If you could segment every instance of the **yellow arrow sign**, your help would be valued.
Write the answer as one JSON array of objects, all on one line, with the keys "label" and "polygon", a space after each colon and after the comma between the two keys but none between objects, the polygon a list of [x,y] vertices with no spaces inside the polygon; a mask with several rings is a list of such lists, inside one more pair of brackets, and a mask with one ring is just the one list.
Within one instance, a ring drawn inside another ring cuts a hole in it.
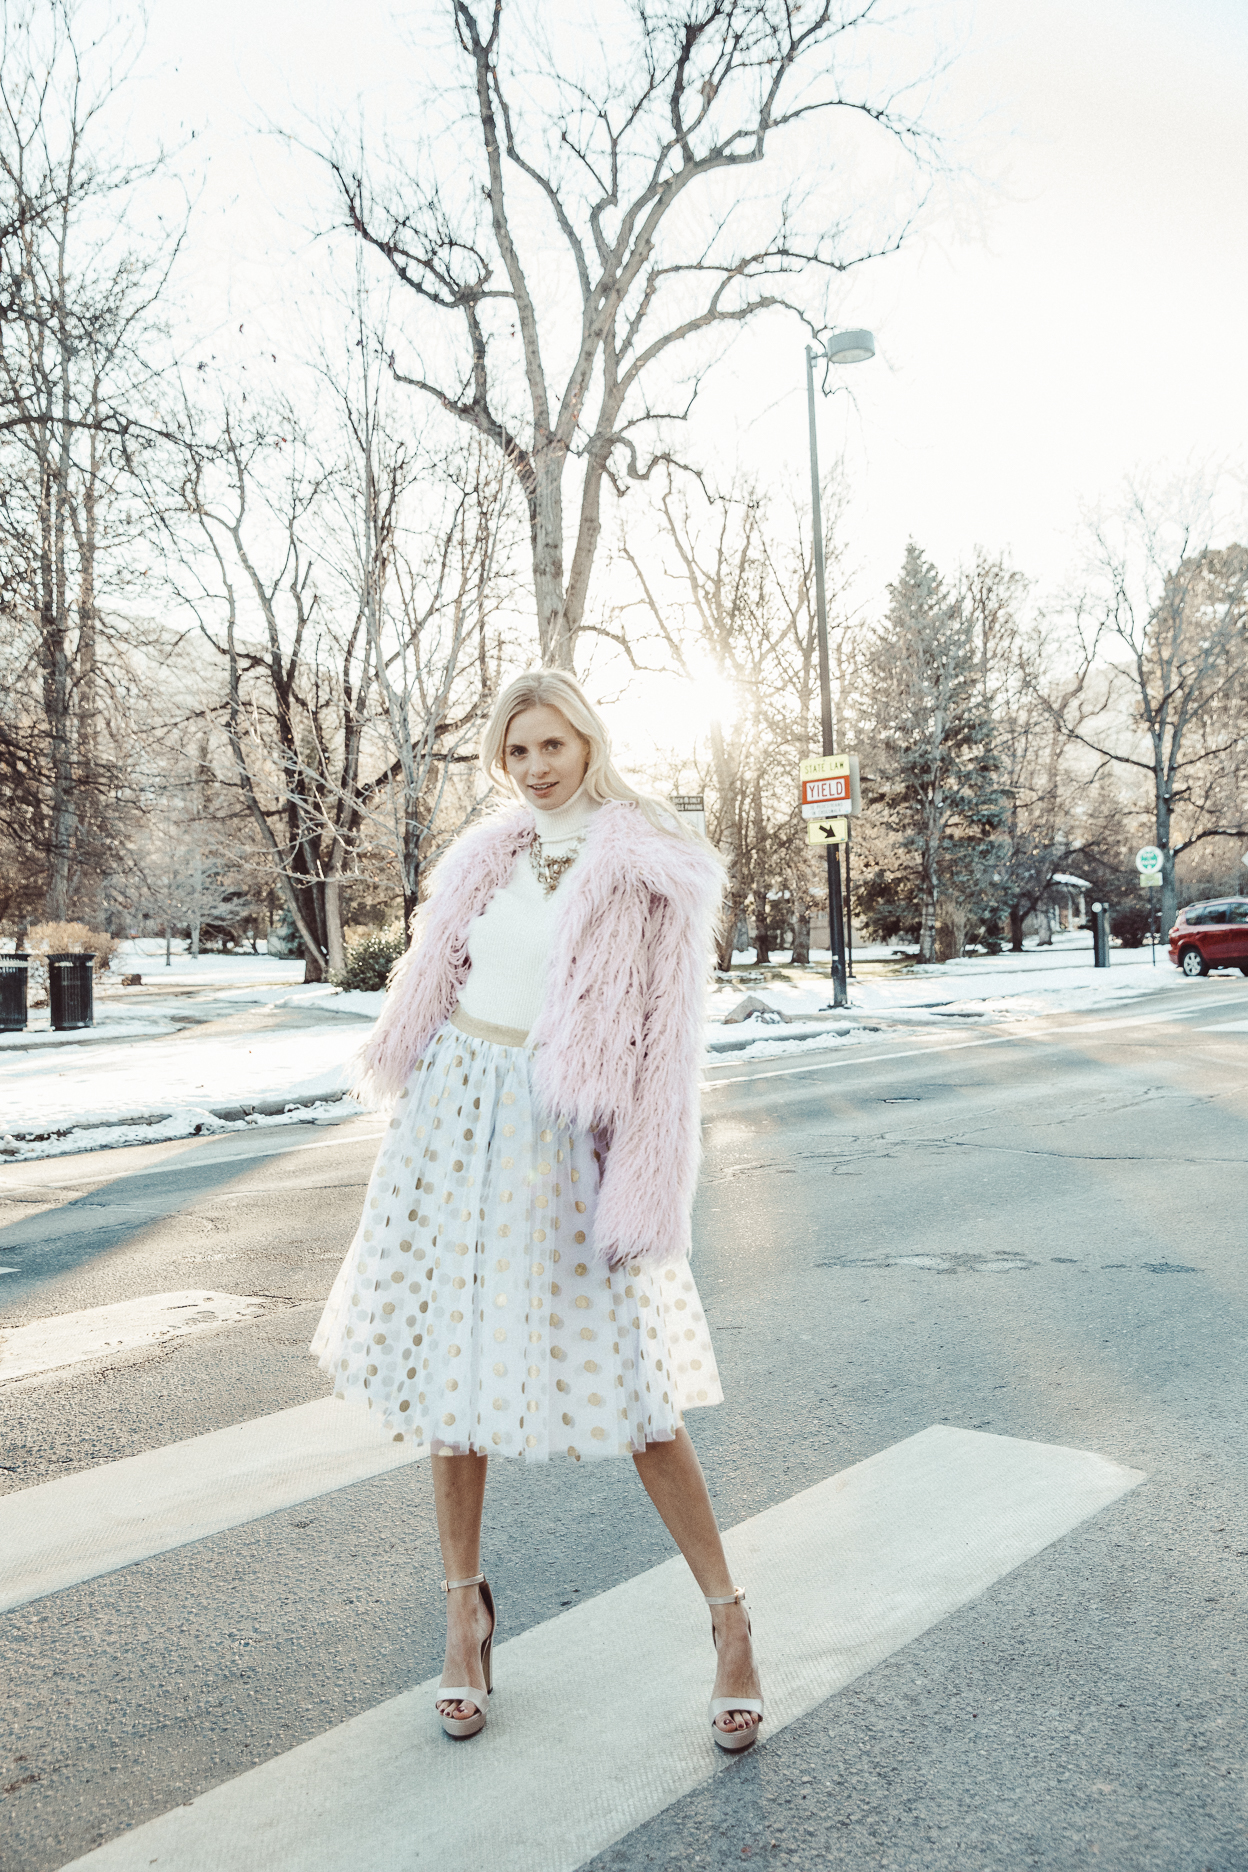
[{"label": "yellow arrow sign", "polygon": [[807,846],[823,846],[848,843],[848,819],[845,815],[818,820],[808,820],[807,825]]}]

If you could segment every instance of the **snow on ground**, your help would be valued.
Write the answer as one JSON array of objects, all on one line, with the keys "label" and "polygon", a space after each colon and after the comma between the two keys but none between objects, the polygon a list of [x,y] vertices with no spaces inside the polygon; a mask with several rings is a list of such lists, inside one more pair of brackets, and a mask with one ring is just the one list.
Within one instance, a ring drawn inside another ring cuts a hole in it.
[{"label": "snow on ground", "polygon": [[255,1128],[286,1127],[298,1124],[336,1123],[347,1117],[362,1115],[363,1108],[349,1098],[298,1106],[290,1112],[271,1114],[256,1113],[238,1120],[224,1120],[207,1111],[186,1106],[158,1121],[108,1124],[72,1129],[64,1133],[29,1139],[21,1143],[0,1137],[0,1162],[15,1163],[127,1146],[177,1140],[193,1136],[245,1131]]},{"label": "snow on ground", "polygon": [[[1114,949],[1109,970],[1094,970],[1090,941],[1082,931],[1058,935],[1050,948],[1028,948],[1020,955],[976,956],[928,966],[914,965],[886,975],[868,967],[850,986],[850,1007],[863,1013],[901,1014],[910,1011],[991,1015],[999,1012],[1018,1015],[1074,1011],[1101,1006],[1174,984],[1177,977],[1165,954],[1159,953],[1154,967],[1148,950]],[[814,1014],[831,1007],[831,983],[826,973],[806,975],[803,970],[792,983],[781,982],[717,984],[711,998],[712,1020],[720,1020],[746,994],[752,994],[787,1014]],[[896,952],[857,949],[854,956],[858,965],[891,959]],[[827,956],[812,952],[813,965],[826,968]]]},{"label": "snow on ground", "polygon": [[[343,1020],[307,1028],[255,1033],[201,1034],[189,1028],[169,1039],[63,1046],[50,1058],[41,1050],[12,1054],[0,1063],[0,1149],[7,1157],[47,1154],[37,1147],[55,1143],[57,1133],[85,1133],[115,1126],[107,1141],[115,1143],[193,1134],[198,1130],[222,1128],[213,1118],[213,1107],[241,1118],[240,1107],[340,1099],[352,1077],[350,1062],[369,1030],[362,1022]],[[127,1122],[154,1116],[162,1120],[159,1127],[144,1126],[138,1138],[120,1135]]]},{"label": "snow on ground", "polygon": [[193,958],[176,943],[172,945],[171,963],[166,967],[164,940],[137,939],[119,943],[105,982],[118,981],[123,974],[141,973],[144,987],[191,987],[244,986],[252,984],[302,984],[305,966],[301,959],[283,959],[262,953],[203,954]]},{"label": "snow on ground", "polygon": [[[0,1155],[11,1161],[261,1124],[310,1122],[359,1110],[341,1097],[352,1077],[351,1063],[385,997],[302,983],[303,964],[270,957],[174,955],[170,971],[163,968],[163,945],[127,944],[114,963],[112,980],[135,968],[144,974],[144,989],[97,995],[94,1031],[49,1034],[46,1011],[35,1013],[28,1033],[0,1036]],[[833,1010],[827,974],[797,972],[793,981],[719,983],[710,996],[709,1057],[727,1061],[771,1058],[815,1048],[853,1048],[899,1027],[942,1028],[1103,1009],[1172,984],[1178,978],[1164,953],[1114,949],[1109,970],[1093,970],[1090,937],[1078,931],[1056,937],[1052,947],[885,972],[897,952],[881,946],[855,952],[863,973],[851,986],[849,1010]],[[213,1012],[307,1008],[309,1024],[270,1031],[201,1031],[174,1022],[209,1001]],[[801,1021],[725,1023],[724,1017],[747,994]],[[168,1001],[147,996],[148,983],[178,990]],[[265,1108],[244,1118],[244,1107]]]},{"label": "snow on ground", "polygon": [[[792,981],[718,983],[711,996],[709,1046],[714,1054],[727,1050],[738,1060],[770,1057],[819,1045],[853,1046],[873,1034],[872,1019],[889,1027],[1021,1020],[1107,1008],[1173,984],[1178,978],[1164,951],[1159,951],[1154,965],[1150,950],[1112,949],[1109,970],[1093,969],[1090,937],[1082,931],[1056,935],[1052,946],[1026,948],[1022,954],[968,957],[938,965],[910,966],[888,975],[869,967],[850,985],[850,1009],[834,1011],[828,975],[799,975]],[[724,1024],[726,1015],[748,994],[786,1015],[804,1017],[799,1025],[773,1025],[756,1016],[740,1023]],[[854,950],[858,965],[894,961],[897,951],[876,946]],[[823,1015],[828,1026],[842,1028],[835,1038],[809,1017]],[[812,952],[812,963],[827,966],[827,953]],[[739,1043],[755,1032],[761,1037],[743,1049]]]},{"label": "snow on ground", "polygon": [[385,1001],[385,991],[370,992],[346,991],[324,984],[301,984],[293,989],[283,986],[250,986],[226,989],[213,994],[214,1001],[289,1009],[304,1007],[332,1014],[349,1014],[375,1019]]},{"label": "snow on ground", "polygon": [[64,1048],[81,1042],[84,1032],[105,1033],[110,1039],[129,1040],[149,1035],[168,1033],[174,1024],[173,1013],[174,1004],[153,1002],[127,1006],[104,1000],[97,994],[94,1005],[94,1026],[91,1030],[74,1029],[58,1033],[51,1029],[49,1009],[30,1009],[26,1029],[0,1033],[0,1053]]}]

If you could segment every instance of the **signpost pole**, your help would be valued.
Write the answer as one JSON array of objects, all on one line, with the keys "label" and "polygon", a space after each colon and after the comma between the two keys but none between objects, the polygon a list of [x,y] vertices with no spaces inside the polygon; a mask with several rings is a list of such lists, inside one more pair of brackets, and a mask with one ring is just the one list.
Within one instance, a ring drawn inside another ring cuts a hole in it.
[{"label": "signpost pole", "polygon": [[[813,348],[806,346],[812,501],[813,542],[816,594],[821,705],[822,755],[829,756],[835,754],[827,631],[824,552],[817,447]],[[845,939],[839,851],[831,842],[827,847],[829,930],[834,1007],[848,1007]]]},{"label": "signpost pole", "polygon": [[851,875],[852,819],[847,822],[846,832],[844,896],[845,904],[846,957],[846,981],[855,979],[853,971],[852,936],[852,886]]},{"label": "signpost pole", "polygon": [[[1161,886],[1163,879],[1163,853],[1157,846],[1145,846],[1137,853],[1136,864],[1142,887],[1150,890]],[[1155,933],[1153,902],[1150,894],[1149,901],[1149,937],[1152,967],[1156,967],[1156,946],[1161,934],[1160,904],[1157,905],[1156,916],[1157,927]]]}]

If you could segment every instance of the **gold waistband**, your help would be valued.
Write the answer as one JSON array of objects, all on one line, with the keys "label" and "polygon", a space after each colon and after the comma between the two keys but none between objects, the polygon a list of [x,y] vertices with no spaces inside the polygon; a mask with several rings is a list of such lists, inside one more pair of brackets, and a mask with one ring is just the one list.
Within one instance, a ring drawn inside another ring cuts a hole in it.
[{"label": "gold waistband", "polygon": [[527,1031],[487,1022],[476,1018],[457,1006],[450,1017],[449,1024],[460,1032],[496,1045],[511,1047],[524,1047],[528,1041]]}]

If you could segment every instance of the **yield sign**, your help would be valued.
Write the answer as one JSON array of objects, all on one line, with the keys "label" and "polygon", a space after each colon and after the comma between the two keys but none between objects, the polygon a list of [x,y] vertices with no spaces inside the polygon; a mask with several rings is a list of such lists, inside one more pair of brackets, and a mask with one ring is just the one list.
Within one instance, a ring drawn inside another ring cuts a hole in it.
[{"label": "yield sign", "polygon": [[817,757],[801,761],[799,769],[801,810],[803,818],[810,820],[860,812],[858,760],[855,755]]}]

